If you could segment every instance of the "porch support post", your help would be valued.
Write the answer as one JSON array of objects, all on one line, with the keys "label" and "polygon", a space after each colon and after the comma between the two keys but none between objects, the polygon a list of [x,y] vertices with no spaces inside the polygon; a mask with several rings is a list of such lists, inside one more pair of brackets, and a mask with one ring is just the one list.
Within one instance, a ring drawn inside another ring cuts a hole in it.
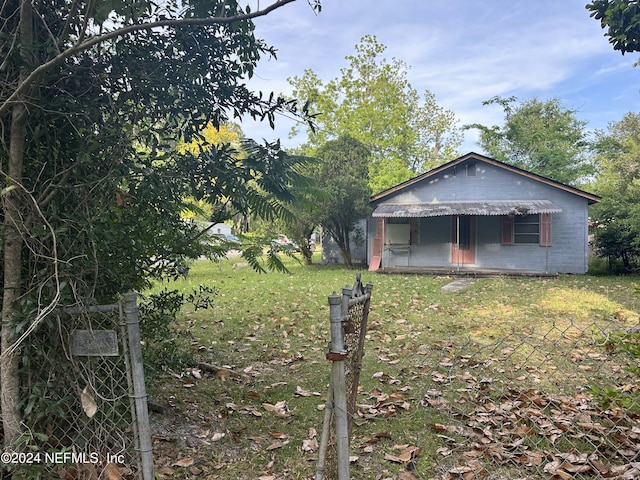
[{"label": "porch support post", "polygon": [[381,228],[380,237],[381,235],[381,268],[384,268],[384,254],[386,241],[387,219],[386,217],[382,217]]}]

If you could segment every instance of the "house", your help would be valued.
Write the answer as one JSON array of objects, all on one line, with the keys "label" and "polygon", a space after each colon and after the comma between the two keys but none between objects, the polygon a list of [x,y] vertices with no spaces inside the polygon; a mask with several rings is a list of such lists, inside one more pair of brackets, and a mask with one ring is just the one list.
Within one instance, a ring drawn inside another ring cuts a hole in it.
[{"label": "house", "polygon": [[391,271],[403,270],[412,271],[527,273],[564,273],[585,274],[588,267],[588,206],[600,201],[598,196],[472,152],[371,197],[372,214],[367,227],[367,256],[370,270]]}]

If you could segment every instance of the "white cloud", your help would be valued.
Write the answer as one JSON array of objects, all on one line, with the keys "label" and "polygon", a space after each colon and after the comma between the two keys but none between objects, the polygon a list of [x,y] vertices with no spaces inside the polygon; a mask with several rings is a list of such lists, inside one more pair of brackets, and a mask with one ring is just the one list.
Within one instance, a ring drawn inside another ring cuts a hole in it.
[{"label": "white cloud", "polygon": [[[364,34],[375,34],[379,42],[387,46],[385,57],[403,60],[409,67],[408,79],[421,94],[426,88],[434,93],[439,104],[455,113],[462,123],[502,124],[502,110],[496,106],[481,106],[483,101],[495,96],[516,96],[521,100],[536,96],[542,98],[558,97],[570,108],[579,108],[591,125],[601,125],[620,118],[627,110],[640,109],[640,72],[632,68],[633,56],[621,57],[608,43],[597,21],[590,18],[582,0],[322,0],[323,12],[316,16],[305,0],[300,0],[256,21],[256,33],[279,50],[277,61],[261,62],[252,85],[265,91],[290,92],[287,77],[302,75],[305,69],[311,69],[325,82],[339,76],[340,68],[348,66],[344,56],[355,53],[354,48]],[[275,132],[286,139],[288,126]],[[266,126],[259,129],[265,137],[270,135]]]}]

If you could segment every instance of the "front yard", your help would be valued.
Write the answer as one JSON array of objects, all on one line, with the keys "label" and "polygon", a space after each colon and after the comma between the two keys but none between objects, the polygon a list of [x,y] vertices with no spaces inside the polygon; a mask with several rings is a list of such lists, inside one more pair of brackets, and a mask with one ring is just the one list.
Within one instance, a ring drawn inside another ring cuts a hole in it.
[{"label": "front yard", "polygon": [[[448,277],[378,275],[364,271],[361,279],[374,285],[352,449],[351,477],[355,479],[606,478],[629,474],[639,457],[638,388],[637,362],[623,353],[614,340],[620,332],[628,337],[638,325],[639,298],[632,287],[637,278],[621,277],[563,276],[556,279],[518,278],[480,278],[455,293],[441,288],[455,279]],[[218,291],[211,309],[183,309],[171,343],[169,365],[158,369],[148,382],[152,402],[156,469],[161,478],[313,479],[330,366],[325,357],[329,335],[328,295],[354,282],[356,272],[338,267],[290,265],[291,274],[259,275],[231,258],[220,265],[205,261],[194,263],[188,278],[165,286],[188,293],[204,284]]]}]

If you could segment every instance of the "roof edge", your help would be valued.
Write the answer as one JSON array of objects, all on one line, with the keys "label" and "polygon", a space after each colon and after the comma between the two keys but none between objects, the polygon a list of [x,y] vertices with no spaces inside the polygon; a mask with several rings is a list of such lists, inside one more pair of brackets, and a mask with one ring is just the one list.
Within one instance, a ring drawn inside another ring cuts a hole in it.
[{"label": "roof edge", "polygon": [[529,214],[552,213],[562,213],[562,209],[549,200],[541,199],[515,200],[494,200],[427,202],[405,203],[397,203],[387,202],[379,204],[372,213],[372,217],[403,218],[415,218],[462,215],[487,216],[501,216],[506,215],[523,216]]},{"label": "roof edge", "polygon": [[399,192],[425,179],[435,175],[445,170],[472,158],[485,162],[541,182],[587,199],[589,205],[601,202],[601,197],[599,196],[534,173],[505,163],[472,151],[466,154],[435,168],[371,196],[370,203],[375,203]]}]

